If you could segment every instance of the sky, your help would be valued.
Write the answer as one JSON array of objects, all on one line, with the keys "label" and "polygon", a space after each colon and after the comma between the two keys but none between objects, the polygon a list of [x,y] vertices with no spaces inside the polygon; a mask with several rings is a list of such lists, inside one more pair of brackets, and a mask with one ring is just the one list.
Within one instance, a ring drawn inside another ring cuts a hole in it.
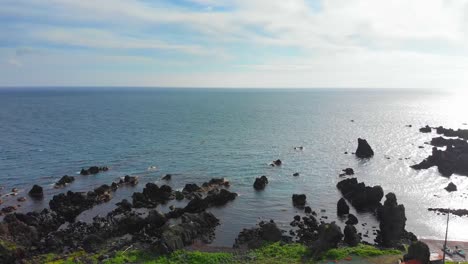
[{"label": "sky", "polygon": [[422,88],[465,89],[468,85],[468,0],[218,0],[0,0],[0,86],[122,86],[189,87],[320,88],[334,87],[345,88]]}]

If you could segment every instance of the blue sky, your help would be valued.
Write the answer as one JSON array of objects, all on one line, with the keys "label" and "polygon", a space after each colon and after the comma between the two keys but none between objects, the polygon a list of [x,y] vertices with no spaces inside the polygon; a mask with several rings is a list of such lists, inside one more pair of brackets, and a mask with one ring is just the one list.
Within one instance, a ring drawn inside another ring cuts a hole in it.
[{"label": "blue sky", "polygon": [[468,83],[467,71],[468,67],[468,2],[461,0],[395,0],[391,1],[369,0],[291,0],[285,1],[263,0],[176,0],[169,1],[129,0],[0,0],[0,86],[148,86],[171,87],[287,87],[297,88],[320,87],[429,88],[465,88]]}]

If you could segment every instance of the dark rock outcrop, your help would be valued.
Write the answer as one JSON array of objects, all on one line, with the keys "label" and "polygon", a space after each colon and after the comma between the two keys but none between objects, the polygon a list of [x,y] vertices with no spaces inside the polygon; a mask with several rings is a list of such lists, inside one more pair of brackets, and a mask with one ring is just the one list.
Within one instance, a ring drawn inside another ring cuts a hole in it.
[{"label": "dark rock outcrop", "polygon": [[426,126],[419,129],[420,132],[423,133],[430,133],[432,132],[432,128],[430,126],[426,125]]},{"label": "dark rock outcrop", "polygon": [[356,216],[352,214],[349,214],[348,216],[348,220],[346,222],[347,225],[354,225],[358,224],[358,220]]},{"label": "dark rock outcrop", "polygon": [[324,252],[332,248],[336,248],[338,244],[343,239],[343,234],[340,227],[334,222],[329,224],[325,223],[320,225],[318,229],[318,239],[314,242],[310,248],[313,256],[317,257]]},{"label": "dark rock outcrop", "polygon": [[427,210],[432,211],[439,212],[445,214],[450,213],[459,216],[468,216],[468,209],[457,209],[439,208],[430,208]]},{"label": "dark rock outcrop", "polygon": [[424,243],[420,241],[416,241],[410,245],[408,249],[408,253],[404,256],[404,261],[414,260],[418,260],[422,264],[429,264],[430,262],[430,250],[427,244]]},{"label": "dark rock outcrop", "polygon": [[373,156],[374,156],[374,152],[371,147],[365,139],[358,138],[358,147],[355,153],[358,158],[369,158]]},{"label": "dark rock outcrop", "polygon": [[451,182],[447,185],[448,186],[444,188],[446,191],[451,192],[457,191],[457,186]]},{"label": "dark rock outcrop", "polygon": [[274,166],[281,166],[282,165],[282,161],[279,159],[274,161],[269,165]]},{"label": "dark rock outcrop", "polygon": [[374,187],[367,186],[363,183],[358,183],[357,178],[351,178],[340,181],[337,185],[337,187],[341,192],[346,199],[358,210],[372,210],[376,208],[380,203],[380,201],[383,197],[383,189],[379,186],[372,186]]},{"label": "dark rock outcrop", "polygon": [[347,168],[341,171],[345,172],[343,173],[346,175],[351,176],[349,175],[354,175],[354,170],[351,168]]},{"label": "dark rock outcrop", "polygon": [[255,179],[253,186],[255,190],[263,190],[266,186],[268,184],[268,180],[266,176],[262,176],[260,177]]},{"label": "dark rock outcrop", "polygon": [[60,180],[55,183],[55,187],[58,188],[63,187],[73,182],[74,182],[75,178],[72,176],[64,175]]},{"label": "dark rock outcrop", "polygon": [[361,239],[356,230],[355,226],[349,224],[345,226],[344,231],[344,242],[348,244],[349,246],[354,247],[358,245],[360,243]]},{"label": "dark rock outcrop", "polygon": [[27,193],[33,198],[38,199],[42,199],[44,195],[42,187],[38,185],[34,185],[30,191]]},{"label": "dark rock outcrop", "polygon": [[462,139],[468,140],[468,130],[466,129],[460,129],[456,130],[452,129],[448,129],[441,126],[440,126],[436,128],[436,130],[437,134],[441,134],[447,137],[458,137]]},{"label": "dark rock outcrop", "polygon": [[346,202],[342,197],[338,202],[337,205],[337,214],[340,216],[344,215],[349,213],[349,207]]},{"label": "dark rock outcrop", "polygon": [[294,175],[293,176],[297,177],[297,176],[301,175],[297,172],[292,174]]},{"label": "dark rock outcrop", "polygon": [[434,166],[438,166],[438,170],[442,176],[449,177],[455,173],[462,175],[468,176],[468,145],[464,146],[447,146],[446,150],[440,150],[435,147],[432,150],[432,154],[420,163],[412,166],[411,167],[416,170],[427,169]]},{"label": "dark rock outcrop", "polygon": [[243,229],[239,234],[235,241],[234,248],[239,248],[245,246],[250,249],[258,248],[265,244],[265,242],[276,242],[281,241],[286,238],[282,235],[283,231],[279,229],[272,219],[270,222],[265,222],[263,221],[258,224],[258,227],[250,229]]},{"label": "dark rock outcrop", "polygon": [[407,219],[405,215],[405,208],[403,204],[398,204],[395,194],[391,193],[387,193],[384,205],[378,208],[377,213],[378,218],[380,221],[380,232],[377,238],[378,242],[382,245],[388,247],[397,247],[400,243],[401,239],[404,238],[406,221]]},{"label": "dark rock outcrop", "polygon": [[166,175],[162,177],[162,180],[170,181],[172,177],[172,175],[170,174],[166,174]]},{"label": "dark rock outcrop", "polygon": [[294,206],[297,207],[301,207],[305,206],[306,202],[306,195],[304,194],[293,194],[292,197],[292,201]]}]

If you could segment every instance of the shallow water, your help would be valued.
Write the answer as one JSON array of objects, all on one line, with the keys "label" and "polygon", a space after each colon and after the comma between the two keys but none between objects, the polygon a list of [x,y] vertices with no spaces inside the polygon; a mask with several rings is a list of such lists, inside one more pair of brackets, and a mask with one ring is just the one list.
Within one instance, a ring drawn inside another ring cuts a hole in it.
[{"label": "shallow water", "polygon": [[[147,181],[158,182],[163,174],[173,173],[172,188],[182,188],[185,183],[194,182],[200,184],[214,177],[224,177],[231,181],[231,190],[241,195],[226,207],[210,209],[221,221],[214,245],[231,246],[240,229],[254,226],[261,219],[274,219],[286,228],[297,210],[291,206],[292,193],[305,193],[312,209],[342,224],[336,217],[336,203],[341,195],[335,188],[341,168],[353,167],[357,178],[369,185],[381,185],[385,192],[395,192],[399,202],[405,204],[407,217],[407,230],[425,238],[443,238],[445,230],[445,217],[426,210],[430,207],[442,207],[467,208],[467,199],[459,196],[468,192],[468,177],[454,176],[450,180],[439,175],[436,169],[416,171],[408,167],[424,159],[432,149],[423,143],[429,141],[432,135],[419,133],[418,128],[425,125],[466,128],[468,107],[463,101],[467,96],[430,91],[374,90],[271,90],[105,89],[101,90],[69,88],[41,90],[0,90],[0,184],[5,187],[2,194],[14,187],[19,188],[23,197],[33,184],[43,185],[48,196],[69,190],[88,190],[127,174],[140,176],[140,186],[118,190],[112,201],[84,213],[80,218],[85,219],[96,213],[103,214],[113,208],[113,204],[141,189]],[[449,238],[453,240],[468,240],[468,217],[452,217]],[[376,157],[364,161],[343,153],[355,151],[358,137],[366,138],[374,149]],[[107,165],[111,171],[93,176],[79,176],[79,169],[93,165]],[[65,189],[53,189],[52,185],[64,174],[77,176],[77,180]],[[255,192],[252,187],[254,178],[266,174],[270,183],[263,192]],[[47,201],[22,203],[21,211],[47,207]],[[360,221],[369,222],[368,229],[377,224],[371,214],[358,214]],[[443,188],[451,181],[458,185],[459,191],[449,195]],[[284,162],[282,167],[269,167],[268,162],[279,158]],[[8,205],[17,198],[3,198]],[[294,146],[305,146],[303,151],[295,151]],[[293,172],[300,172],[300,177],[292,177]]]}]

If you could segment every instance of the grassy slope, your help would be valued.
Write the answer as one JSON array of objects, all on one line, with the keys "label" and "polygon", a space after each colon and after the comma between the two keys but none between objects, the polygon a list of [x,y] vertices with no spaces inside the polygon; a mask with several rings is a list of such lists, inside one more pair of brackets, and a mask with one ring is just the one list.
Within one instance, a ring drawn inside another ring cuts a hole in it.
[{"label": "grassy slope", "polygon": [[[178,264],[187,263],[204,264],[227,263],[237,264],[240,263],[265,264],[276,263],[315,263],[308,255],[308,250],[305,246],[298,244],[293,244],[281,245],[277,242],[257,250],[253,250],[241,255],[236,255],[229,253],[211,253],[195,251],[178,251],[166,256],[157,256],[149,252],[135,251],[119,252],[112,257],[103,262],[108,264],[131,263],[162,264]],[[350,255],[357,256],[367,259],[372,263],[393,263],[394,260],[401,256],[402,252],[394,250],[381,250],[371,246],[364,245],[360,245],[352,248],[347,247],[338,249],[333,249],[325,253],[324,259],[338,260],[343,259]],[[70,263],[99,263],[100,254],[91,255],[82,251],[63,257],[51,254],[41,256],[32,260],[31,263],[67,264]]]}]

